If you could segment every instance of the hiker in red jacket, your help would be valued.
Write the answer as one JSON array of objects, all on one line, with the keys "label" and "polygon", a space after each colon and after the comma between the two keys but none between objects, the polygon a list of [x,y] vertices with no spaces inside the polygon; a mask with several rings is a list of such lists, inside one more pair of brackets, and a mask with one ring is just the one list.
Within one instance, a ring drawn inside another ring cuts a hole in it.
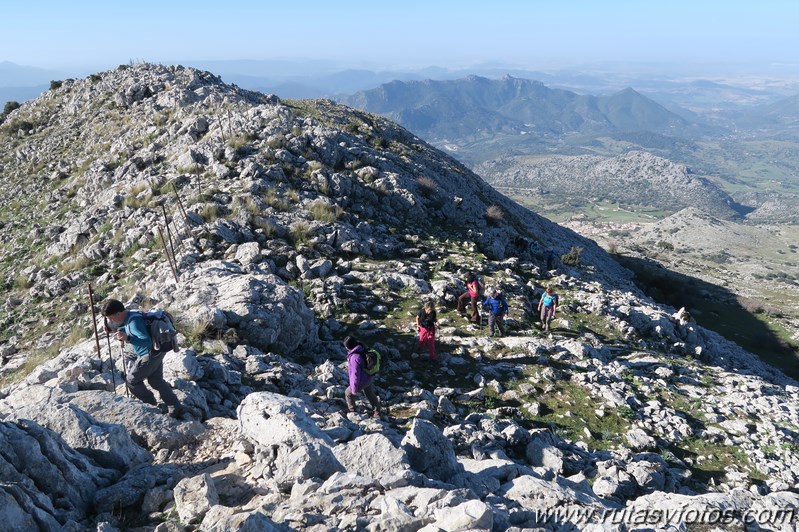
[{"label": "hiker in red jacket", "polygon": [[433,301],[427,301],[424,306],[419,312],[416,317],[416,322],[419,333],[419,351],[423,350],[426,345],[429,355],[431,361],[436,359],[435,346],[435,337],[437,322],[437,316]]}]

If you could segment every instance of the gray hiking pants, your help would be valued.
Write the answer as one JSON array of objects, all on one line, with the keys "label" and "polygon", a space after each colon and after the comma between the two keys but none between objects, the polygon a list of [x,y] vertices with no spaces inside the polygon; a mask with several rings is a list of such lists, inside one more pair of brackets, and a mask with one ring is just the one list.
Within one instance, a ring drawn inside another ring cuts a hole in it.
[{"label": "gray hiking pants", "polygon": [[[374,410],[380,410],[380,402],[374,391],[374,384],[373,382],[362,389],[373,409]],[[349,413],[350,412],[356,412],[356,394],[353,393],[350,386],[347,386],[345,392],[345,398]]]},{"label": "gray hiking pants", "polygon": [[145,379],[152,388],[158,392],[163,402],[169,406],[178,407],[180,403],[172,388],[163,378],[163,365],[164,353],[155,352],[148,357],[139,357],[127,359],[127,367],[126,382],[131,393],[140,400],[151,405],[158,405],[154,395],[144,384]]},{"label": "gray hiking pants", "polygon": [[488,320],[489,336],[494,336],[495,326],[500,336],[504,336],[505,332],[504,315],[496,315],[492,313],[489,313]]}]

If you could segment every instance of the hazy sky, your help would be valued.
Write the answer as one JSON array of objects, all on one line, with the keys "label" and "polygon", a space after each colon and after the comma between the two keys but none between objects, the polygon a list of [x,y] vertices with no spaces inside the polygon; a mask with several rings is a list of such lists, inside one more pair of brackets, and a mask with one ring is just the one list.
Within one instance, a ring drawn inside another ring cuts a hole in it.
[{"label": "hazy sky", "polygon": [[85,68],[99,70],[138,60],[157,62],[236,59],[334,60],[348,67],[360,66],[394,68],[431,66],[464,67],[490,60],[531,68],[566,67],[602,61],[753,64],[768,68],[775,63],[799,65],[799,0],[668,0],[495,0],[491,1],[381,0],[223,1],[141,0],[134,2],[75,0],[5,0],[2,5],[0,29],[0,61],[56,69]]}]

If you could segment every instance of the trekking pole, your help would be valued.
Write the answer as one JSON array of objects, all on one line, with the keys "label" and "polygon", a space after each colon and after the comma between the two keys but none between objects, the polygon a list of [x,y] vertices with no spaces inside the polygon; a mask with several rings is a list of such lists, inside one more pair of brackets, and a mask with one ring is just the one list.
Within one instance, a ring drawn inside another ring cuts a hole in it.
[{"label": "trekking pole", "polygon": [[114,391],[116,391],[116,385],[114,372],[115,368],[115,365],[112,354],[112,350],[110,340],[110,330],[107,320],[104,316],[104,322],[105,330],[107,331],[106,335],[108,351],[109,355],[109,360],[111,364],[111,371],[112,383],[114,387]]},{"label": "trekking pole", "polygon": [[124,347],[124,343],[120,340],[120,359],[122,363],[122,366],[124,370],[121,375],[122,375],[122,379],[125,385],[126,398],[131,396],[130,391],[127,379],[126,373],[128,369],[125,365]]},{"label": "trekking pole", "polygon": [[[101,350],[100,349],[99,335],[97,330],[96,317],[94,309],[94,302],[92,286],[89,283],[88,290],[90,301],[90,306],[94,333],[98,358],[102,362]],[[114,391],[116,388],[114,374],[114,367],[113,360],[111,356],[110,343],[109,344],[109,362],[111,366],[112,383],[114,383]]]}]

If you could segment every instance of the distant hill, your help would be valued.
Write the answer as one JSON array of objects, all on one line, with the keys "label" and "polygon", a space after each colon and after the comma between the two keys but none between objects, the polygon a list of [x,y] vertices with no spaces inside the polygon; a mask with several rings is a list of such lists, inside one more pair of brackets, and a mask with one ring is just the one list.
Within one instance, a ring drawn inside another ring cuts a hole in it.
[{"label": "distant hill", "polygon": [[780,100],[774,103],[756,108],[744,113],[738,122],[741,126],[750,129],[757,130],[762,133],[777,135],[786,135],[795,136],[799,135],[799,94]]},{"label": "distant hill", "polygon": [[581,95],[567,90],[549,88],[541,82],[507,76],[495,81],[475,75],[452,81],[393,81],[372,90],[359,92],[342,100],[349,105],[386,116],[431,141],[470,139],[508,133],[558,136],[571,133],[596,134],[642,131],[685,137],[703,132],[707,127],[690,122],[654,101],[629,88],[608,96]]},{"label": "distant hill", "polygon": [[722,218],[733,218],[742,214],[742,210],[731,197],[708,179],[693,175],[687,167],[646,152],[631,152],[617,157],[579,156],[575,157],[557,156],[542,158],[518,157],[507,157],[480,164],[474,170],[493,186],[518,190],[532,190],[539,194],[548,194],[554,199],[578,198],[593,201],[609,201],[636,207],[647,207],[668,212],[675,212],[687,207],[693,207]]},{"label": "distant hill", "polygon": [[23,102],[37,97],[41,94],[46,91],[49,85],[36,85],[38,86],[24,87],[0,87],[0,107],[9,101]]},{"label": "distant hill", "polygon": [[0,61],[0,110],[6,102],[11,101],[23,102],[37,97],[47,89],[51,80],[59,80],[64,75],[56,71],[20,65],[7,61]]},{"label": "distant hill", "polygon": [[56,71],[20,65],[7,61],[0,61],[0,87],[24,87],[47,84],[54,79],[60,79],[64,75]]}]

